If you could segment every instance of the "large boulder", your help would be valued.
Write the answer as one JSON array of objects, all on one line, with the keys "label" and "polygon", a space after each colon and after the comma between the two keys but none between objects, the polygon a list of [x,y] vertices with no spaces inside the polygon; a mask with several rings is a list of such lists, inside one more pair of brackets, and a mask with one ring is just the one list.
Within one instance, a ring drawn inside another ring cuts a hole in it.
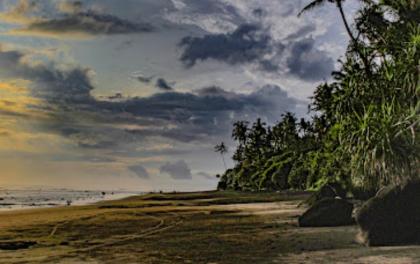
[{"label": "large boulder", "polygon": [[337,198],[324,198],[316,203],[306,211],[303,215],[298,218],[299,226],[304,227],[314,227],[331,226],[335,226],[348,225],[353,223],[352,213],[353,209],[353,204],[343,199]]},{"label": "large boulder", "polygon": [[416,244],[420,243],[420,180],[409,182],[401,186],[389,187],[382,190],[374,197],[369,200],[361,207],[356,216],[356,220],[360,228],[359,241],[369,246],[395,245],[412,244]]},{"label": "large boulder", "polygon": [[337,183],[331,183],[323,185],[317,192],[316,192],[310,196],[307,200],[302,203],[306,203],[310,206],[312,206],[316,203],[326,198],[334,198],[339,197],[344,199],[346,197],[346,193],[344,189]]},{"label": "large boulder", "polygon": [[336,182],[332,182],[330,183],[329,183],[325,186],[330,186],[328,187],[332,188],[336,195],[337,196],[344,199],[346,198],[347,192],[340,183]]}]

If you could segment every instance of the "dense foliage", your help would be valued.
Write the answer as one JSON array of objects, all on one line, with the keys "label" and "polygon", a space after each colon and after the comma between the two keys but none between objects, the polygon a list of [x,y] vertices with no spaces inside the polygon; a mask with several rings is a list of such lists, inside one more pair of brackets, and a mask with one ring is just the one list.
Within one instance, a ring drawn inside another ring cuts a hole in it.
[{"label": "dense foliage", "polygon": [[[338,182],[348,188],[374,191],[384,185],[400,183],[418,176],[420,171],[420,141],[419,137],[420,107],[419,99],[420,93],[420,2],[416,0],[363,0],[351,28],[348,24],[342,8],[342,0],[329,1],[337,4],[350,37],[350,42],[339,70],[332,73],[333,81],[322,84],[316,88],[311,106],[312,120],[297,120],[293,113],[284,113],[280,122],[271,127],[258,120],[253,125],[243,121],[235,122],[232,135],[238,144],[233,157],[235,164],[234,168],[227,170],[220,178],[219,189],[254,190],[305,189],[318,187],[326,182]],[[316,0],[303,10],[309,9],[326,1]]]}]

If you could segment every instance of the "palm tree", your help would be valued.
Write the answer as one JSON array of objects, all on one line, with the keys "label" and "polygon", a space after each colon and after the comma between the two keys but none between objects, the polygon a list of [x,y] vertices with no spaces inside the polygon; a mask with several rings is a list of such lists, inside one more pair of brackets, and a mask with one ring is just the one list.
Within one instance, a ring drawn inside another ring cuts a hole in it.
[{"label": "palm tree", "polygon": [[307,122],[304,118],[301,118],[299,124],[298,123],[299,130],[302,134],[303,136],[307,135],[310,129],[311,124],[308,120]]},{"label": "palm tree", "polygon": [[232,136],[234,139],[239,141],[239,143],[245,145],[247,137],[248,126],[248,122],[246,121],[238,121],[233,124],[234,128],[232,132]]},{"label": "palm tree", "polygon": [[224,157],[224,154],[228,152],[228,149],[224,143],[225,142],[221,142],[221,143],[215,146],[215,151],[221,154],[225,170],[227,170],[227,168]]},{"label": "palm tree", "polygon": [[363,63],[367,76],[371,77],[371,71],[369,65],[370,64],[369,59],[366,54],[365,55],[362,51],[362,45],[358,42],[359,36],[356,38],[353,34],[349,24],[346,18],[343,7],[343,2],[346,0],[314,0],[303,8],[299,13],[298,16],[307,11],[317,7],[327,2],[331,3],[335,3],[339,11],[347,33],[352,41],[354,45],[354,49],[355,51],[360,57]]},{"label": "palm tree", "polygon": [[267,146],[267,140],[266,142],[267,134],[266,123],[262,122],[261,118],[259,118],[254,122],[249,134],[249,140],[250,142],[249,147],[251,151],[251,155],[252,160],[256,155],[258,159],[258,161],[260,161],[265,151],[264,150]]},{"label": "palm tree", "polygon": [[349,36],[352,40],[354,42],[356,42],[356,38],[355,38],[347,21],[346,17],[344,13],[343,7],[342,5],[345,0],[314,0],[303,8],[299,13],[298,16],[307,11],[317,7],[325,3],[326,2],[335,3],[337,7],[338,8],[343,21],[344,25]]}]

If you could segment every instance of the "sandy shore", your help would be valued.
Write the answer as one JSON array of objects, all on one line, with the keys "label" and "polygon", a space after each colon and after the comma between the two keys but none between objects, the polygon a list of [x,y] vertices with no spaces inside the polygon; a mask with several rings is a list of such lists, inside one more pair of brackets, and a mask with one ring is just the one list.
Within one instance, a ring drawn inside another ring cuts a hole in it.
[{"label": "sandy shore", "polygon": [[86,191],[63,189],[0,189],[0,211],[8,211],[28,209],[45,208],[57,207],[70,205],[87,205],[96,203],[102,201],[115,200],[141,194],[140,193],[126,192],[98,191]]},{"label": "sandy shore", "polygon": [[0,250],[0,263],[420,263],[420,246],[390,247],[367,248],[354,242],[357,231],[356,226],[351,226],[328,228],[299,228],[296,223],[297,217],[306,209],[297,207],[306,194],[266,194],[221,192],[201,192],[203,193],[157,194],[131,197],[116,201],[107,201],[92,205],[5,212],[0,212],[0,248],[15,246],[15,250]]}]

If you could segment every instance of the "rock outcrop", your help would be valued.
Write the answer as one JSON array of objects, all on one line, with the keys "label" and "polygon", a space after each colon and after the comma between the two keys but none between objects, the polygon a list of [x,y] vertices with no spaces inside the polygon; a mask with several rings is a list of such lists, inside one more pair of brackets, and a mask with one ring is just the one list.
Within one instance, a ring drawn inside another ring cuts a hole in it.
[{"label": "rock outcrop", "polygon": [[360,233],[358,237],[359,241],[370,246],[396,245],[411,244],[416,244],[420,243],[420,180],[409,182],[401,186],[389,187],[380,191],[377,195],[369,200],[361,207],[356,216],[356,220],[360,229]]},{"label": "rock outcrop", "polygon": [[348,225],[354,223],[352,216],[353,204],[343,199],[337,198],[324,198],[316,203],[306,211],[303,215],[299,217],[299,226],[304,227],[314,227],[331,226],[335,226]]}]

